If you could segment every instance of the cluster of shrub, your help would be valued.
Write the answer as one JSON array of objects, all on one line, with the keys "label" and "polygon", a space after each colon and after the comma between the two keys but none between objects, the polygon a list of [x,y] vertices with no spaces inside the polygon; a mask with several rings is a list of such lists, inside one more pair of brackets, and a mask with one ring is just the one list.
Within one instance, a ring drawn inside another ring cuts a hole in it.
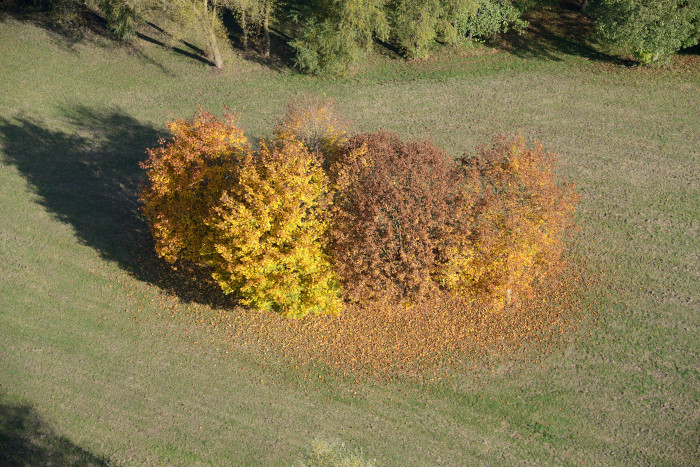
[{"label": "cluster of shrub", "polygon": [[[146,22],[156,23],[159,31],[165,32],[172,45],[184,39],[198,45],[219,69],[223,67],[227,51],[231,50],[231,28],[224,25],[224,18],[235,18],[242,47],[248,49],[250,37],[262,37],[262,56],[270,56],[270,32],[273,25],[295,51],[297,66],[303,71],[315,74],[343,75],[372,50],[376,41],[390,44],[408,58],[426,57],[435,45],[487,40],[511,30],[521,31],[528,25],[523,16],[528,12],[555,3],[560,0],[307,0],[299,1],[277,0],[29,0],[29,4],[42,5],[55,11],[59,23],[73,30],[80,24],[80,17],[90,10],[99,12],[105,19],[108,27],[121,39],[128,40],[136,35],[137,28]],[[582,0],[579,7],[595,20],[599,38],[613,47],[617,52],[630,53],[639,61],[648,63],[664,59],[683,48],[692,46],[700,42],[700,2],[683,0]],[[25,3],[18,0],[4,0],[10,3]]]},{"label": "cluster of shrub", "polygon": [[350,135],[341,127],[329,102],[310,101],[292,104],[270,138],[260,141],[259,151],[253,149],[229,113],[220,120],[202,109],[189,120],[180,119],[168,124],[173,138],[148,151],[149,159],[141,165],[148,172],[142,193],[143,211],[153,235],[157,254],[175,266],[182,261],[204,265],[225,293],[236,293],[243,304],[293,317],[340,311],[346,301],[364,304],[385,300],[409,305],[442,294],[468,300],[486,300],[492,309],[503,309],[529,293],[533,284],[558,268],[578,197],[572,185],[557,182],[553,169],[555,157],[538,146],[528,147],[522,139],[500,136],[471,155],[455,160],[430,141],[406,141],[389,131]]}]

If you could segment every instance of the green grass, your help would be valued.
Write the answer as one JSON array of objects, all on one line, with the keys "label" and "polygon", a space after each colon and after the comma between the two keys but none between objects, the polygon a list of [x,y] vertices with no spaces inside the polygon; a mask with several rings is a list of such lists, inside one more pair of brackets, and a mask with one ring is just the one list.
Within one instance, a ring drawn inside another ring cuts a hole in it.
[{"label": "green grass", "polygon": [[[378,58],[349,81],[320,80],[241,61],[221,73],[150,43],[114,50],[100,38],[67,46],[58,35],[8,18],[0,24],[0,296],[0,450],[0,461],[27,458],[34,463],[195,464],[291,464],[303,462],[315,439],[343,440],[380,465],[489,464],[697,464],[700,433],[699,331],[700,263],[700,76],[697,57],[685,57],[683,66],[651,71],[622,67],[558,49],[556,58],[502,52],[410,63]],[[584,330],[578,340],[533,363],[460,375],[448,383],[355,384],[312,369],[303,378],[291,367],[252,348],[226,353],[211,329],[200,324],[226,307],[214,294],[202,303],[185,281],[151,260],[149,233],[138,216],[135,198],[142,176],[138,163],[165,132],[164,119],[191,116],[198,105],[220,114],[225,104],[240,113],[241,124],[253,140],[269,132],[290,97],[306,93],[333,97],[358,131],[388,128],[413,137],[430,137],[456,155],[502,131],[517,132],[559,154],[561,171],[574,180],[583,196],[580,212],[583,248],[592,261],[608,270],[599,327]]]}]

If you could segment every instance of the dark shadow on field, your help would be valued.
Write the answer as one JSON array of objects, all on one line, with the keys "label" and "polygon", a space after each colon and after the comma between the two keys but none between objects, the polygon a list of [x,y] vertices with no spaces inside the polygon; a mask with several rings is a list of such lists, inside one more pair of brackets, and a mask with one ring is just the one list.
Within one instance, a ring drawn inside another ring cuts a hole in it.
[{"label": "dark shadow on field", "polygon": [[[137,37],[141,40],[173,51],[178,54],[212,67],[215,66],[214,62],[209,58],[204,50],[189,42],[181,39],[176,41],[172,35],[156,24],[150,21],[146,21],[146,27],[141,28],[141,32],[137,32]],[[153,34],[151,36],[144,34],[145,30]],[[173,44],[180,44],[178,46]]]},{"label": "dark shadow on field", "polygon": [[289,44],[292,39],[282,28],[270,26],[270,57],[263,57],[264,41],[262,31],[251,31],[249,35],[248,44],[247,48],[244,48],[243,39],[243,30],[237,17],[230,10],[225,10],[222,15],[222,20],[228,34],[228,38],[235,49],[240,52],[245,59],[256,63],[275,71],[285,71],[293,68],[295,64],[295,53],[293,49]]},{"label": "dark shadow on field", "polygon": [[[150,21],[140,27],[136,35],[138,40],[131,42],[122,42],[108,29],[105,18],[79,1],[65,3],[72,7],[70,13],[61,15],[54,11],[49,0],[0,0],[0,23],[10,18],[23,22],[30,23],[47,31],[53,44],[68,51],[74,51],[78,42],[88,42],[95,46],[103,48],[118,47],[125,47],[133,54],[165,71],[163,65],[155,62],[140,50],[140,41],[153,44],[211,67],[215,66],[205,51],[193,44],[184,40],[174,40],[169,32]],[[276,71],[288,70],[294,66],[294,51],[288,43],[291,39],[284,31],[271,27],[270,34],[271,40],[270,57],[264,57],[262,53],[263,45],[261,33],[251,33],[248,50],[243,50],[241,38],[243,33],[232,13],[224,11],[223,20],[233,47],[238,49],[244,58]]]},{"label": "dark shadow on field", "polygon": [[[214,66],[212,62],[203,55],[190,52],[177,47],[170,47],[174,52],[192,59],[199,62],[210,66]],[[138,32],[137,37],[142,40],[159,46],[165,48],[170,48],[163,42],[158,40],[144,34]]]},{"label": "dark shadow on field", "polygon": [[187,302],[198,302],[220,307],[235,306],[234,298],[225,296],[215,285],[206,271],[192,267],[179,267],[176,272],[154,254],[152,237],[144,220],[140,215],[138,198],[144,174],[138,163],[146,159],[145,148],[156,146],[160,136],[168,137],[167,129],[160,130],[140,122],[119,110],[95,110],[84,106],[63,111],[69,131],[55,130],[32,118],[22,117],[10,119],[0,118],[0,143],[6,164],[14,164],[32,185],[40,203],[59,220],[72,226],[79,241],[96,250],[108,261],[113,261],[137,279],[153,284]]},{"label": "dark shadow on field", "polygon": [[103,47],[116,39],[112,32],[107,29],[105,20],[88,8],[81,1],[65,2],[63,9],[54,9],[51,2],[47,0],[0,0],[0,21],[12,18],[18,21],[30,23],[49,32],[50,41],[61,47],[71,51],[78,42],[89,41],[94,45]]},{"label": "dark shadow on field", "polygon": [[93,466],[109,466],[108,460],[93,454],[54,432],[36,413],[31,406],[23,405],[17,406],[0,402],[0,465],[7,466],[48,465],[65,466],[70,465]]},{"label": "dark shadow on field", "polygon": [[[47,31],[51,42],[58,47],[69,52],[75,52],[75,46],[80,42],[87,42],[96,47],[104,49],[111,48],[124,48],[145,62],[156,67],[165,74],[170,74],[164,66],[150,58],[132,43],[122,42],[107,28],[105,19],[78,2],[73,2],[79,10],[79,14],[66,24],[59,22],[45,1],[38,0],[24,4],[16,0],[0,0],[0,24],[10,18],[18,21],[32,24]],[[180,53],[191,58],[199,58],[177,48],[172,48],[176,53]],[[145,40],[163,45],[163,44],[139,33],[139,37]],[[209,63],[206,59],[202,59],[205,63]]]},{"label": "dark shadow on field", "polygon": [[680,50],[677,55],[684,56],[700,56],[700,44],[697,44],[697,45],[690,47],[685,48]]},{"label": "dark shadow on field", "polygon": [[557,4],[545,6],[535,10],[532,14],[526,15],[529,25],[521,35],[512,30],[494,44],[504,48],[514,55],[522,58],[561,61],[563,55],[582,57],[595,62],[605,63],[622,66],[633,66],[634,62],[601,52],[595,39],[594,20],[580,11],[581,2],[577,0],[561,0]]}]

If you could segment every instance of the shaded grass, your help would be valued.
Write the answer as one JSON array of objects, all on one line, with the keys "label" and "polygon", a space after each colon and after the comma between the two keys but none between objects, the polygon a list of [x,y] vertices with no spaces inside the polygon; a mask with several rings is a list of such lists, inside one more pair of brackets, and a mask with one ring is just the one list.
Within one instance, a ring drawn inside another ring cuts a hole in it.
[{"label": "shaded grass", "polygon": [[529,24],[525,31],[521,34],[514,31],[509,32],[504,38],[497,40],[498,44],[517,56],[530,59],[562,61],[574,57],[605,65],[630,66],[635,62],[606,53],[603,46],[596,40],[594,19],[580,12],[580,2],[569,0],[563,0],[534,10],[525,15]]},{"label": "shaded grass", "polygon": [[[557,463],[602,464],[659,463],[692,464],[698,455],[698,332],[700,191],[696,174],[700,163],[699,79],[697,56],[684,56],[682,67],[652,71],[611,67],[590,69],[578,59],[531,60],[504,53],[409,63],[387,60],[347,81],[322,81],[245,63],[219,74],[152,44],[140,44],[138,55],[125,49],[106,51],[89,43],[77,43],[70,51],[53,44],[45,30],[7,19],[0,29],[0,63],[5,71],[0,100],[2,159],[0,163],[0,332],[0,383],[11,398],[19,398],[59,437],[103,460],[128,464],[290,464],[302,458],[313,437],[344,439],[381,464]],[[519,132],[559,153],[563,173],[576,182],[581,193],[582,253],[610,272],[600,308],[604,318],[598,328],[585,328],[569,343],[517,364],[495,361],[484,369],[439,382],[370,384],[340,378],[319,363],[309,363],[302,373],[253,338],[225,348],[210,328],[230,306],[216,302],[213,293],[187,298],[187,283],[170,285],[172,275],[150,259],[147,235],[133,203],[140,178],[136,163],[164,130],[164,119],[191,115],[199,104],[217,113],[227,104],[241,112],[241,123],[252,140],[270,130],[291,96],[308,92],[333,97],[359,130],[389,128],[414,137],[430,137],[456,155],[502,130]]]},{"label": "shaded grass", "polygon": [[16,465],[74,465],[99,466],[108,465],[104,459],[96,456],[74,444],[67,439],[54,433],[35,412],[32,407],[25,405],[17,405],[4,401],[0,406],[0,463],[7,466]]}]

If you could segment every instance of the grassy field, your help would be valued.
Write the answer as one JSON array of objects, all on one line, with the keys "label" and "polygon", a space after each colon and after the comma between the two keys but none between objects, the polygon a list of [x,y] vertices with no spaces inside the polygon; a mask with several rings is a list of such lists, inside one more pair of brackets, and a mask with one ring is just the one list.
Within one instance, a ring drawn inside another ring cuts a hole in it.
[{"label": "grassy field", "polygon": [[[0,319],[0,463],[58,464],[289,465],[305,460],[315,440],[340,440],[381,465],[560,464],[700,464],[700,100],[700,56],[680,56],[670,68],[648,70],[626,67],[587,50],[554,40],[526,53],[478,49],[415,63],[377,57],[348,81],[325,81],[242,60],[220,73],[188,57],[148,42],[114,49],[110,41],[97,37],[75,44],[34,25],[7,18],[0,23]],[[582,247],[591,261],[607,271],[598,327],[582,328],[579,339],[531,363],[466,372],[447,382],[352,382],[313,368],[301,375],[281,359],[269,357],[256,345],[228,347],[213,325],[220,313],[233,313],[214,291],[204,300],[192,294],[188,283],[151,259],[149,235],[137,212],[136,193],[143,175],[137,164],[165,132],[165,119],[191,116],[199,105],[219,114],[226,105],[240,113],[240,123],[253,140],[269,132],[290,98],[305,94],[332,97],[357,130],[392,129],[410,137],[430,137],[457,156],[500,131],[520,133],[560,155],[560,171],[575,181],[581,194]]]}]

